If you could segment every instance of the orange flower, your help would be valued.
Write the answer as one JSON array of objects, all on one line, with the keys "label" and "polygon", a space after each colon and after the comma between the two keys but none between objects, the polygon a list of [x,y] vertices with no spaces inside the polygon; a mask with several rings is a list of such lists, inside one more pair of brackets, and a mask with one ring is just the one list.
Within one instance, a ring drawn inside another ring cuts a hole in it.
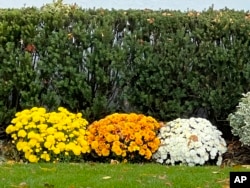
[{"label": "orange flower", "polygon": [[103,156],[109,156],[110,152],[109,149],[105,148],[103,148],[101,152]]},{"label": "orange flower", "polygon": [[148,149],[146,149],[145,154],[145,158],[149,160],[152,156],[152,152]]},{"label": "orange flower", "polygon": [[143,148],[140,148],[139,153],[139,154],[143,156],[144,154],[145,156],[145,152],[146,152]]},{"label": "orange flower", "polygon": [[98,144],[99,146],[98,141],[94,141],[91,143],[91,147],[94,149],[98,148]]},{"label": "orange flower", "polygon": [[132,153],[133,152],[139,150],[140,147],[134,142],[132,142],[134,141],[130,142],[130,144],[128,148],[128,151]]},{"label": "orange flower", "polygon": [[[147,159],[153,154],[150,152],[151,155],[147,154],[146,150],[156,149],[161,144],[153,141],[157,136],[156,134],[160,127],[160,125],[154,118],[140,114],[133,113],[129,114],[120,113],[115,113],[110,115],[109,115],[102,119],[93,123],[88,127],[87,134],[87,140],[89,141],[92,151],[101,156],[109,157],[110,154],[113,160],[113,154],[120,156],[125,157],[132,160],[136,158],[135,155],[139,155],[143,156]],[[153,142],[149,145],[153,147],[147,146],[149,142]],[[141,152],[135,152],[140,151],[141,148]],[[109,147],[106,145],[109,144]]]},{"label": "orange flower", "polygon": [[109,133],[106,137],[107,142],[111,142],[115,140],[114,137],[115,139],[115,135],[110,134]]},{"label": "orange flower", "polygon": [[138,146],[142,146],[143,145],[143,141],[140,139],[136,139],[135,142]]},{"label": "orange flower", "polygon": [[121,155],[122,154],[122,150],[119,146],[115,145],[113,145],[112,148],[112,152],[113,152],[117,155]]}]

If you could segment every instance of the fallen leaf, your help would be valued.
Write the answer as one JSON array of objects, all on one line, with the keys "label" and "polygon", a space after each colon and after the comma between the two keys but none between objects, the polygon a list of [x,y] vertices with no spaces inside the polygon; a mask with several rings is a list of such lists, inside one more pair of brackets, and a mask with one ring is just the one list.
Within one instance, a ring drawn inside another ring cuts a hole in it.
[{"label": "fallen leaf", "polygon": [[10,185],[10,187],[16,188],[20,188],[19,187],[18,185]]},{"label": "fallen leaf", "polygon": [[22,182],[18,185],[11,185],[11,187],[18,188],[28,188],[29,187],[27,183],[26,182]]},{"label": "fallen leaf", "polygon": [[250,169],[250,165],[242,165],[243,169],[244,168]]},{"label": "fallen leaf", "polygon": [[230,188],[230,182],[229,178],[225,178],[227,179],[218,180],[217,183],[223,184],[222,187],[223,188]]},{"label": "fallen leaf", "polygon": [[39,166],[41,170],[46,171],[55,171],[57,169],[55,168],[44,168],[40,166]]},{"label": "fallen leaf", "polygon": [[142,180],[138,179],[136,181],[141,184],[142,182]]},{"label": "fallen leaf", "polygon": [[215,174],[219,174],[221,172],[217,171],[214,171],[211,173]]},{"label": "fallen leaf", "polygon": [[28,187],[27,183],[25,182],[21,182],[19,185],[20,188],[24,188]]},{"label": "fallen leaf", "polygon": [[234,165],[233,168],[235,169],[239,169],[243,166],[239,165]]},{"label": "fallen leaf", "polygon": [[165,185],[172,187],[172,183],[168,182],[166,182]]},{"label": "fallen leaf", "polygon": [[227,178],[225,179],[219,180],[216,182],[221,183],[229,183],[230,182],[229,178]]},{"label": "fallen leaf", "polygon": [[119,161],[111,159],[110,164],[119,164]]},{"label": "fallen leaf", "polygon": [[16,163],[14,160],[8,160],[7,163],[8,165],[12,165]]},{"label": "fallen leaf", "polygon": [[161,175],[163,176],[159,175],[158,178],[162,180],[167,178],[167,176],[165,175]]},{"label": "fallen leaf", "polygon": [[105,179],[110,179],[112,177],[110,176],[105,176],[101,178],[103,179],[107,180]]}]

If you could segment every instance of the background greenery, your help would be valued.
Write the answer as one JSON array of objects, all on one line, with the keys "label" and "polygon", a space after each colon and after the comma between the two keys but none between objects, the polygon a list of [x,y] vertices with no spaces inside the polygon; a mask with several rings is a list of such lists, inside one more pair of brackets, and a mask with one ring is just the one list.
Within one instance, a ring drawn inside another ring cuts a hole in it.
[{"label": "background greenery", "polygon": [[68,6],[57,3],[40,8],[0,9],[0,123],[3,129],[8,125],[15,112],[35,106],[43,106],[50,110],[54,110],[62,106],[73,112],[82,112],[85,118],[91,122],[113,112],[138,112],[155,117],[161,121],[169,121],[178,117],[202,116],[207,118],[221,129],[225,126],[229,129],[227,119],[228,114],[234,111],[242,94],[248,91],[250,86],[249,81],[250,72],[249,61],[250,17],[248,12],[224,9],[219,11],[211,9],[201,12],[184,12],[164,10],[159,11],[141,10],[85,10],[75,6]]}]

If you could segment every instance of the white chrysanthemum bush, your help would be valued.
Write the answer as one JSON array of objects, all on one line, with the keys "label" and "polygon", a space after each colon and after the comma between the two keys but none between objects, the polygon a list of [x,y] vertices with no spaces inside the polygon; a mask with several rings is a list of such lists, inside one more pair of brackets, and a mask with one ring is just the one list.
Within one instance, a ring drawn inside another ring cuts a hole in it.
[{"label": "white chrysanthemum bush", "polygon": [[236,136],[239,136],[240,140],[243,145],[247,145],[250,146],[250,92],[249,92],[245,94],[244,93],[237,107],[237,110],[233,113],[229,114],[228,119],[230,123],[232,133]]},{"label": "white chrysanthemum bush", "polygon": [[222,163],[222,154],[226,152],[227,149],[225,140],[222,137],[222,133],[214,126],[207,120],[202,118],[198,118],[182,119],[179,118],[170,122],[166,123],[162,126],[158,135],[161,141],[161,145],[158,150],[153,156],[153,158],[156,162],[175,165],[178,164],[183,164],[191,166],[199,165],[203,165],[207,163],[212,161],[219,165]]}]

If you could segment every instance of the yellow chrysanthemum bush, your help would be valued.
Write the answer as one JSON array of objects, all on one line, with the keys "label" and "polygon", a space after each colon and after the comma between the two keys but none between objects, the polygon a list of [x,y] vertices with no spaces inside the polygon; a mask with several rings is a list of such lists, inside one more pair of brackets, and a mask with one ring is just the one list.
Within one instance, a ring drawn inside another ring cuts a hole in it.
[{"label": "yellow chrysanthemum bush", "polygon": [[29,110],[27,109],[20,112],[17,112],[14,119],[12,119],[11,124],[6,129],[6,133],[11,135],[12,141],[16,146],[17,150],[22,154],[24,158],[30,162],[36,162],[41,161],[50,162],[63,161],[61,162],[71,161],[75,161],[83,157],[84,154],[90,152],[90,148],[87,142],[86,137],[86,126],[88,125],[88,121],[83,118],[81,113],[74,114],[70,112],[66,109],[62,107],[58,107],[58,112],[46,112],[46,108],[39,108],[35,107]]},{"label": "yellow chrysanthemum bush", "polygon": [[88,133],[87,140],[90,145],[92,154],[96,154],[99,158],[110,159],[115,159],[121,161],[126,161],[137,162],[137,160],[151,160],[152,154],[156,152],[160,144],[160,140],[157,136],[157,133],[160,128],[160,124],[152,117],[141,114],[129,113],[131,114],[119,113],[115,113],[110,115],[109,115],[102,119],[94,122],[88,126]]}]

